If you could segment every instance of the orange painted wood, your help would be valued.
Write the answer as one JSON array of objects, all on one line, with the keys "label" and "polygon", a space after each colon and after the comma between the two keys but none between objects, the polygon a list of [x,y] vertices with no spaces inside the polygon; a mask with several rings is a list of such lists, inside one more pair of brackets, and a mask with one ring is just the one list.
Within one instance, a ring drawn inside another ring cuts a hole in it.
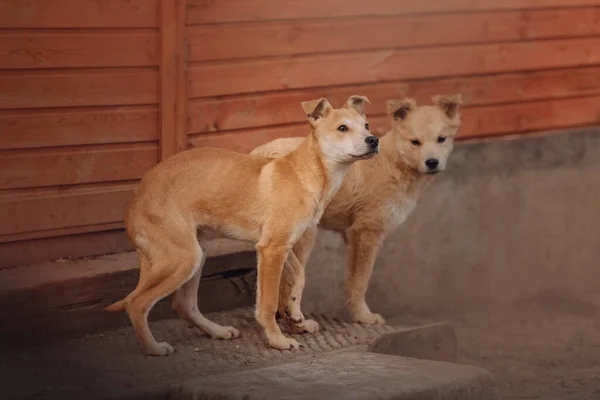
[{"label": "orange painted wood", "polygon": [[465,109],[460,137],[464,138],[475,137],[502,136],[514,133],[532,132],[600,124],[600,115],[599,110],[600,96],[587,97],[568,99],[560,99],[518,104],[511,104],[500,106],[489,106],[470,109]]},{"label": "orange painted wood", "polygon": [[54,31],[40,30],[31,31],[23,30],[16,31],[0,31],[0,68],[5,69],[80,67],[113,67],[136,66],[158,66],[158,53],[157,33],[151,30],[141,31],[126,31],[118,30],[89,32],[85,30]]},{"label": "orange painted wood", "polygon": [[[88,256],[107,254],[132,250],[132,245],[123,229],[114,229],[95,232],[86,232],[64,236],[59,236],[59,232],[47,231],[51,235],[46,238],[0,243],[0,269],[16,266],[37,263],[64,258],[76,259]],[[109,224],[97,226],[106,229],[110,228]]]},{"label": "orange painted wood", "polygon": [[141,178],[146,171],[158,162],[158,150],[156,144],[126,145],[105,145],[89,147],[75,147],[34,150],[0,151],[0,189],[9,189],[33,187],[115,181],[132,180]]},{"label": "orange painted wood", "polygon": [[334,52],[441,45],[544,39],[588,36],[600,34],[600,8],[586,7],[586,8],[490,12],[478,13],[421,15],[385,17],[371,17],[354,19],[306,20],[292,22],[248,23],[189,26],[189,61],[197,61]]},{"label": "orange painted wood", "polygon": [[91,106],[112,105],[147,104],[156,104],[158,100],[157,73],[156,68],[141,68],[138,69],[63,70],[49,71],[25,71],[0,73],[0,109]]},{"label": "orange painted wood", "polygon": [[157,0],[3,0],[0,4],[0,28],[72,28],[81,27],[85,28],[132,27],[156,27],[158,23],[158,13]]},{"label": "orange painted wood", "polygon": [[176,153],[185,149],[187,145],[186,124],[187,101],[185,67],[186,67],[185,52],[186,43],[184,38],[185,28],[185,16],[186,4],[185,0],[161,0],[161,16],[160,33],[161,51],[160,74],[160,134],[159,149],[160,159],[163,160]]},{"label": "orange painted wood", "polygon": [[386,50],[330,55],[308,56],[303,57],[203,64],[195,64],[189,68],[189,96],[193,98],[311,87],[357,84],[357,83],[478,74],[485,74],[589,65],[600,64],[600,36],[589,38],[541,41],[518,43],[506,43],[411,49],[407,50]]},{"label": "orange painted wood", "polygon": [[367,106],[368,115],[385,114],[386,100],[410,96],[425,104],[430,103],[431,96],[440,93],[461,93],[465,102],[471,106],[495,103],[505,103],[600,94],[600,67],[578,68],[487,76],[394,82],[359,85],[348,87],[309,89],[290,92],[280,92],[255,95],[238,96],[221,99],[201,99],[191,100],[189,104],[189,118],[188,133],[214,132],[300,122],[305,119],[300,102],[325,96],[336,106],[341,106],[350,95],[359,94],[366,95],[371,101],[372,105]]},{"label": "orange painted wood", "polygon": [[133,192],[133,184],[128,183],[120,184],[96,184],[91,186],[77,187],[38,189],[15,191],[5,191],[0,194],[0,235],[7,235],[61,228],[84,226],[107,223],[122,222],[124,218],[126,208]]},{"label": "orange painted wood", "polygon": [[191,135],[189,140],[192,147],[215,147],[224,148],[248,154],[251,150],[260,145],[281,137],[288,137],[305,136],[310,132],[307,124],[302,123],[285,126],[281,126],[258,129],[247,130],[239,132],[215,133],[211,134]]},{"label": "orange painted wood", "polygon": [[0,242],[8,243],[36,239],[75,235],[88,232],[96,232],[121,229],[124,229],[124,221],[117,222],[94,224],[83,226],[78,226],[72,227],[51,229],[47,230],[26,232],[16,234],[0,235]]},{"label": "orange painted wood", "polygon": [[91,144],[148,141],[158,140],[158,115],[156,106],[128,106],[124,107],[80,108],[72,108],[45,110],[27,110],[5,111],[0,114],[0,149],[10,149]]},{"label": "orange painted wood", "polygon": [[487,0],[483,1],[465,0],[433,0],[425,1],[403,0],[371,0],[367,1],[329,0],[325,1],[317,0],[293,1],[283,2],[279,0],[256,0],[252,1],[242,0],[214,1],[198,0],[189,0],[189,4],[187,20],[188,24],[226,22],[280,20],[292,20],[318,18],[335,18],[362,17],[376,15],[387,16],[419,13],[475,11],[513,9],[575,7],[579,6],[600,5],[600,1],[596,0],[520,0]]},{"label": "orange painted wood", "polygon": [[[494,105],[469,108],[464,108],[462,114],[462,124],[459,135],[460,140],[479,137],[497,136],[581,126],[592,125],[600,123],[600,114],[598,110],[600,96],[589,96],[591,97],[572,98],[499,105]],[[306,123],[300,123],[279,127],[275,127],[229,132],[220,134],[216,133],[194,135],[190,136],[190,142],[196,147],[222,147],[245,153],[250,152],[253,148],[279,137],[305,136],[308,132],[308,127]],[[390,122],[387,116],[381,115],[372,115],[368,118],[374,132],[379,135],[389,130]]]}]

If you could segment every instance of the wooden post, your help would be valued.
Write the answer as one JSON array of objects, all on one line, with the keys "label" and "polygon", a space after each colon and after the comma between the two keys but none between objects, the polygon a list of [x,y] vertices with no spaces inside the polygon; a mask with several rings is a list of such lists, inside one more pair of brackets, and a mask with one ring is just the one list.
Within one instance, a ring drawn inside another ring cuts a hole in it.
[{"label": "wooden post", "polygon": [[163,160],[174,154],[187,149],[186,120],[187,111],[186,78],[186,55],[185,22],[186,0],[160,0],[160,25],[159,29],[160,35],[159,94],[160,92],[159,107],[159,160]]}]

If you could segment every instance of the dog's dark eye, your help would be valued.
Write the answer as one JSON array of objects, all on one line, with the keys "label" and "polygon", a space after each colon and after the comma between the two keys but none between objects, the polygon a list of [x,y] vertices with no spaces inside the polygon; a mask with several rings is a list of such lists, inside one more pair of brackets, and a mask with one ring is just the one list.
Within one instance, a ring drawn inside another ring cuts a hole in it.
[{"label": "dog's dark eye", "polygon": [[365,125],[365,129],[368,130],[370,130],[370,126],[367,122]]},{"label": "dog's dark eye", "polygon": [[442,136],[440,136],[440,138],[439,136],[437,140],[438,142],[439,143],[444,143],[446,141],[446,137]]},{"label": "dog's dark eye", "polygon": [[414,140],[411,140],[411,144],[413,144],[415,146],[420,146],[421,144],[422,143],[418,140],[416,139],[412,139]]},{"label": "dog's dark eye", "polygon": [[348,131],[348,127],[345,125],[341,125],[336,129],[341,132],[345,132]]}]

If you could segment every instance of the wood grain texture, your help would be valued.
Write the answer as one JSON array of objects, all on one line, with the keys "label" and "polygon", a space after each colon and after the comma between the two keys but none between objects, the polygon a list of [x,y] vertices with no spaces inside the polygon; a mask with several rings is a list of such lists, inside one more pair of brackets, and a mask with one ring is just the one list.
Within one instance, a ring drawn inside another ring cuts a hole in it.
[{"label": "wood grain texture", "polygon": [[143,104],[156,104],[158,100],[158,77],[156,68],[141,68],[135,69],[66,70],[46,71],[25,71],[0,73],[0,109],[64,107],[118,105]]},{"label": "wood grain texture", "polygon": [[569,128],[574,127],[596,125],[600,123],[600,110],[598,106],[600,100],[600,96],[593,96],[589,97],[564,99],[556,99],[518,104],[510,104],[499,106],[489,106],[470,109],[465,109],[463,123],[460,134],[461,138],[498,136],[531,132]]},{"label": "wood grain texture", "polygon": [[600,8],[587,7],[570,9],[531,10],[454,14],[421,15],[324,20],[304,20],[292,22],[245,23],[189,26],[189,61],[199,61],[261,57],[392,48],[451,45],[470,43],[535,40],[553,38],[592,36],[600,33]]},{"label": "wood grain texture", "polygon": [[0,242],[6,243],[21,242],[34,239],[40,239],[56,237],[71,236],[85,233],[107,231],[124,229],[124,221],[119,222],[114,222],[94,224],[83,226],[64,227],[38,231],[30,231],[0,236]]},{"label": "wood grain texture", "polygon": [[103,28],[126,27],[156,27],[158,23],[158,13],[157,0],[3,0],[0,4],[0,28]]},{"label": "wood grain texture", "polygon": [[186,4],[185,0],[161,0],[161,12],[160,35],[161,51],[160,70],[160,134],[159,149],[160,159],[163,160],[187,148],[186,123],[187,99],[186,87],[187,83],[185,71],[186,65],[185,54],[186,50],[185,29],[185,16]]},{"label": "wood grain texture", "polygon": [[36,30],[32,31],[17,30],[13,31],[0,31],[0,69],[56,68],[67,67],[103,67],[154,66],[158,65],[158,53],[157,33],[153,31],[94,31],[80,30],[58,31]]},{"label": "wood grain texture", "polygon": [[362,1],[330,0],[326,1],[314,0],[287,2],[283,3],[278,0],[255,0],[251,1],[243,0],[189,0],[187,23],[195,24],[250,21],[289,20],[325,18],[336,18],[399,15],[429,13],[496,10],[591,6],[600,5],[600,0],[571,0],[567,2],[563,0],[488,0],[484,1],[462,0],[434,0],[424,1],[402,0],[378,0]]},{"label": "wood grain texture", "polygon": [[26,110],[4,111],[0,115],[0,149],[9,149],[43,147],[76,145],[110,143],[119,143],[158,140],[158,114],[156,106],[128,106],[124,107],[80,108],[70,108],[46,110]]},{"label": "wood grain texture", "polygon": [[[123,229],[113,227],[114,224],[103,224],[105,225],[91,226],[87,227],[88,232],[61,235],[61,231],[45,231],[46,237],[28,240],[0,243],[0,269],[64,258],[70,258],[75,259],[83,257],[119,252],[130,251],[133,247]],[[98,228],[97,232],[92,230]]]},{"label": "wood grain texture", "polygon": [[600,64],[600,37],[513,43],[505,43],[397,50],[383,50],[342,54],[242,61],[233,63],[219,62],[207,64],[193,64],[189,70],[189,94],[191,98],[294,89],[398,80],[500,73],[591,65]]},{"label": "wood grain texture", "polygon": [[0,189],[8,189],[101,182],[114,181],[132,180],[141,178],[144,173],[158,162],[158,149],[156,144],[149,144],[139,145],[109,145],[44,149],[36,150],[0,151]]},{"label": "wood grain texture", "polygon": [[0,218],[3,222],[0,227],[0,241],[11,241],[10,235],[45,230],[119,222],[123,221],[127,205],[131,197],[134,184],[129,183],[119,184],[98,184],[89,186],[60,188],[37,189],[0,192]]},{"label": "wood grain texture", "polygon": [[291,123],[303,122],[306,118],[301,110],[300,102],[324,96],[335,106],[341,106],[350,95],[359,94],[366,95],[371,101],[372,105],[367,106],[367,115],[385,114],[386,101],[393,98],[412,97],[424,104],[431,104],[431,95],[461,93],[466,104],[472,106],[496,103],[508,103],[555,98],[587,96],[600,93],[600,67],[577,68],[484,76],[379,83],[336,88],[310,89],[288,92],[240,96],[218,99],[202,99],[190,100],[188,133],[206,133]]},{"label": "wood grain texture", "polygon": [[248,153],[256,147],[260,145],[281,137],[291,137],[306,136],[309,131],[308,125],[303,123],[284,126],[279,126],[266,128],[252,129],[237,132],[237,131],[222,133],[194,135],[190,135],[190,144],[194,147],[212,147],[225,148],[243,153]]},{"label": "wood grain texture", "polygon": [[[554,99],[521,103],[503,104],[466,108],[462,112],[462,123],[459,134],[458,140],[473,138],[519,134],[538,131],[599,124],[600,120],[600,114],[598,107],[600,96],[590,96],[578,98]],[[223,133],[210,133],[190,136],[190,142],[196,147],[222,147],[241,152],[247,153],[256,147],[279,137],[307,136],[308,130],[307,123],[298,123],[290,125],[253,129]],[[368,119],[374,133],[378,135],[384,134],[389,128],[391,121],[384,115],[372,115]]]}]

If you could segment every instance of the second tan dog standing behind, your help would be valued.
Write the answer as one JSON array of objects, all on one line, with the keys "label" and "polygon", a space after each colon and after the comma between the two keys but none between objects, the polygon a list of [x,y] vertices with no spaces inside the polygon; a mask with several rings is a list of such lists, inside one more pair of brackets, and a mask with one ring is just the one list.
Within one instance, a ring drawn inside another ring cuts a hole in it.
[{"label": "second tan dog standing behind", "polygon": [[[371,160],[354,163],[336,195],[327,207],[319,224],[321,228],[341,233],[348,247],[348,257],[346,273],[346,304],[354,321],[367,324],[380,324],[385,322],[381,315],[371,312],[365,300],[365,296],[377,254],[386,236],[404,222],[415,206],[419,196],[432,180],[435,174],[445,169],[447,159],[453,147],[453,140],[460,125],[459,107],[462,103],[461,95],[435,96],[433,106],[417,106],[415,101],[409,98],[388,101],[388,113],[392,120],[392,128],[381,140],[381,155]],[[299,303],[291,300],[300,297],[304,286],[304,273],[293,274],[291,269],[286,269],[282,281],[279,309],[279,313],[293,319],[303,318]],[[304,138],[284,138],[272,141],[255,149],[251,154],[275,157],[287,154],[302,144]],[[316,228],[308,230],[296,243],[293,250],[302,265],[306,264],[316,236]]]},{"label": "second tan dog standing behind", "polygon": [[[277,349],[298,348],[300,343],[283,335],[275,319],[282,270],[285,262],[296,270],[304,270],[289,250],[306,229],[315,227],[326,205],[336,192],[351,164],[357,160],[373,157],[379,150],[378,139],[370,133],[364,112],[365,96],[350,96],[344,109],[333,109],[326,99],[304,102],[302,106],[310,123],[311,131],[301,145],[284,157],[275,159],[218,149],[202,148],[188,150],[173,156],[153,167],[145,174],[132,199],[126,219],[126,230],[135,247],[140,263],[140,278],[137,286],[126,298],[107,307],[108,311],[126,310],[146,354],[156,356],[170,355],[175,349],[166,342],[157,342],[149,328],[147,318],[152,307],[160,300],[173,293],[173,309],[182,318],[214,338],[233,339],[240,333],[232,326],[221,326],[209,320],[200,313],[198,306],[198,291],[205,255],[197,239],[213,234],[256,243],[258,259],[258,273],[256,319],[263,328],[270,346]],[[315,322],[302,320],[295,321],[298,329],[313,331],[319,328]]]}]

